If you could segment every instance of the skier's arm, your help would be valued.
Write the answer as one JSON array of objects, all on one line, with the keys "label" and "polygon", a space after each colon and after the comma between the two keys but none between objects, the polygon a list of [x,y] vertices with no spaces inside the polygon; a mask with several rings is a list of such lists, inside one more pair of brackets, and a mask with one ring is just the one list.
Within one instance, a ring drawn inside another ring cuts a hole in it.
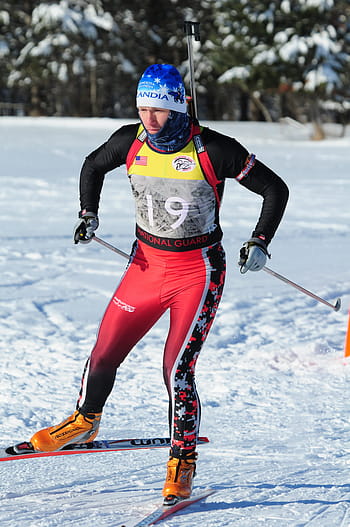
[{"label": "skier's arm", "polygon": [[288,189],[286,185],[279,176],[261,162],[255,161],[254,165],[246,176],[240,181],[243,186],[263,197],[263,202],[259,219],[253,232],[250,239],[244,244],[240,251],[239,264],[241,273],[246,273],[248,270],[253,271],[258,271],[263,268],[269,255],[267,248],[282,218],[288,199]]},{"label": "skier's arm", "polygon": [[273,237],[279,225],[286,207],[289,194],[288,187],[282,179],[269,168],[260,161],[256,160],[255,164],[246,177],[240,181],[240,184],[263,197],[263,201],[260,216],[251,237],[257,237],[264,236],[267,246]]},{"label": "skier's arm", "polygon": [[235,179],[242,185],[253,192],[262,196],[263,200],[260,216],[251,237],[257,237],[261,234],[265,239],[266,246],[270,243],[282,218],[288,199],[288,190],[287,186],[279,176],[261,162],[255,159],[255,156],[250,156],[246,148],[233,138],[209,129],[204,129],[202,136],[206,146],[217,176],[218,180]]},{"label": "skier's arm", "polygon": [[125,164],[128,151],[136,135],[138,124],[123,127],[118,130],[102,145],[86,157],[81,170],[80,177],[80,200],[81,210],[91,212],[97,214],[99,206],[100,196],[104,180],[105,174],[110,171],[124,164]]}]

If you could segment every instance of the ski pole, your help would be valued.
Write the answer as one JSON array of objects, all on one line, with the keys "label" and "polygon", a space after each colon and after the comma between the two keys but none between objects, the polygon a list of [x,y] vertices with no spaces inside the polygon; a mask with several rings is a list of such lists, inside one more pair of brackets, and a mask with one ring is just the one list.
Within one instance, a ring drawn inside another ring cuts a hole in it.
[{"label": "ski pole", "polygon": [[[303,293],[335,310],[335,311],[339,311],[341,304],[341,300],[339,297],[334,305],[330,303],[324,299],[318,296],[292,281],[269,268],[264,265],[263,270],[271,275],[292,286]],[[92,239],[107,248],[121,256],[129,260],[129,255],[123,251],[119,249],[105,241],[95,235],[94,235]]]},{"label": "ski pole", "polygon": [[187,37],[188,57],[189,62],[190,78],[190,84],[193,114],[192,116],[196,122],[197,119],[197,103],[195,86],[194,73],[193,46],[192,48],[192,36],[196,41],[200,41],[199,22],[188,21],[184,21],[184,31]]},{"label": "ski pole", "polygon": [[263,270],[273,276],[290,285],[309,296],[314,299],[330,307],[336,311],[339,311],[341,304],[341,300],[339,297],[336,301],[335,305],[332,304],[320,297],[311,292],[283,276],[269,268],[264,265]]},{"label": "ski pole", "polygon": [[129,255],[123,251],[117,248],[105,241],[95,235],[91,238],[94,240],[105,247],[111,250],[119,255],[125,257],[123,258],[129,259]]}]

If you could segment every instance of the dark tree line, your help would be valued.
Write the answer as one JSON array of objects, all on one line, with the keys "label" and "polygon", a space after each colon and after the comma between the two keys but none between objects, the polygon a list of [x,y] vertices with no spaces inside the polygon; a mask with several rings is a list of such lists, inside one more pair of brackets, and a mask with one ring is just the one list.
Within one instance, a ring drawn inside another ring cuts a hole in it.
[{"label": "dark tree line", "polygon": [[40,2],[27,1],[17,2],[3,0],[0,9],[0,109],[2,114],[7,113],[31,115],[135,117],[134,105],[136,84],[140,75],[149,64],[156,62],[170,62],[178,67],[188,83],[187,47],[183,27],[184,19],[200,21],[201,43],[194,45],[196,83],[200,117],[206,119],[273,120],[286,116],[302,121],[311,120],[319,124],[326,114],[327,119],[346,122],[349,114],[350,42],[350,0],[293,0],[271,1],[219,0],[213,1],[153,0],[105,1],[67,0]]}]

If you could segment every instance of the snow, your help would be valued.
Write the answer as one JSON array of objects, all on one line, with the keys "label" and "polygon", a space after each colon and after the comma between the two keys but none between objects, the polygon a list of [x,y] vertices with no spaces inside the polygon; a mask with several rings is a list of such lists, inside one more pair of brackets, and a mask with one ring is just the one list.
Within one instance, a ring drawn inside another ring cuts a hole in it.
[{"label": "snow", "polygon": [[250,73],[250,69],[248,65],[243,67],[238,66],[236,67],[232,67],[219,77],[218,81],[219,83],[223,83],[231,81],[233,79],[238,79],[236,78],[243,80],[248,78]]},{"label": "snow", "polygon": [[[316,31],[310,35],[305,37],[301,37],[295,34],[290,37],[290,30],[286,32],[278,32],[275,36],[275,43],[280,46],[278,52],[279,56],[286,62],[290,62],[297,59],[300,65],[305,64],[307,55],[312,51],[314,58],[311,65],[305,69],[303,76],[306,90],[313,92],[320,86],[324,85],[329,93],[342,82],[338,73],[341,71],[341,61],[343,57],[340,44],[335,41],[336,33],[333,26],[327,26],[327,29]],[[262,58],[258,55],[255,59],[265,60],[268,62],[269,54],[267,59]],[[298,85],[295,85],[296,90]],[[273,58],[272,52],[270,54]]]},{"label": "snow", "polygon": [[45,30],[52,29],[61,27],[66,32],[74,34],[80,33],[85,37],[92,40],[97,38],[97,29],[98,27],[106,31],[112,31],[115,24],[110,13],[97,14],[95,7],[91,4],[82,10],[78,8],[70,8],[67,1],[61,0],[60,2],[53,5],[42,3],[33,9],[32,16],[32,25],[36,33]]},{"label": "snow", "polygon": [[[234,136],[285,179],[292,193],[286,213],[271,247],[272,258],[268,266],[332,303],[340,296],[343,307],[338,313],[263,272],[240,275],[236,263],[241,244],[248,238],[260,211],[260,198],[232,181],[228,181],[221,215],[229,267],[225,293],[216,320],[197,364],[197,383],[202,402],[201,434],[209,437],[211,443],[200,447],[195,488],[213,487],[219,492],[162,523],[169,527],[257,527],[345,527],[350,525],[349,472],[349,361],[343,358],[350,297],[349,180],[350,137],[309,142],[306,129],[274,123],[210,123],[214,128]],[[78,208],[78,175],[84,156],[105,140],[123,121],[103,119],[0,118],[2,154],[0,277],[1,357],[1,446],[27,439],[39,428],[57,423],[74,411],[83,366],[92,346],[100,318],[124,270],[126,260],[96,243],[75,246],[71,239]],[[108,526],[132,525],[159,502],[167,456],[165,449],[5,462],[1,464],[0,519],[1,527]],[[167,399],[161,376],[161,354],[168,323],[167,316],[154,327],[123,364],[103,416],[99,437],[109,439],[167,435]],[[128,253],[133,240],[133,202],[123,167],[106,177],[101,203],[99,236]]]},{"label": "snow", "polygon": [[327,90],[330,94],[333,87],[339,85],[340,80],[338,74],[336,74],[334,70],[330,64],[321,64],[315,69],[308,72],[305,76],[305,90],[312,92],[315,92],[318,86],[323,85],[327,85]]},{"label": "snow", "polygon": [[271,65],[275,63],[277,58],[276,53],[273,49],[263,49],[264,46],[262,46],[262,51],[258,51],[259,48],[257,48],[257,52],[252,61],[253,65],[258,65],[262,63],[267,63],[265,64]]}]

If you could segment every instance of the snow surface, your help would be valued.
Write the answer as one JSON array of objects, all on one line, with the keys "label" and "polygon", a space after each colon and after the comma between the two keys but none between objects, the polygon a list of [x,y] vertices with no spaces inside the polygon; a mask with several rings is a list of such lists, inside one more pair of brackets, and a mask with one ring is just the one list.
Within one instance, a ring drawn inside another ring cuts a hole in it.
[{"label": "snow surface", "polygon": [[[261,199],[234,182],[228,181],[221,216],[229,265],[226,288],[219,313],[198,362],[197,381],[202,403],[202,435],[209,436],[211,443],[201,446],[195,488],[213,487],[219,492],[162,523],[169,527],[258,527],[341,527],[350,526],[349,467],[350,458],[349,389],[350,365],[343,355],[350,299],[350,207],[350,137],[313,143],[307,139],[308,129],[261,123],[212,123],[213,127],[234,136],[285,179],[292,193],[286,213],[271,247],[272,257],[270,267],[332,303],[341,296],[343,307],[338,313],[263,272],[240,275],[236,262],[241,244],[248,238],[260,211]],[[0,445],[5,446],[29,438],[39,428],[58,423],[74,410],[83,366],[94,342],[96,330],[105,307],[124,270],[126,260],[96,243],[75,246],[71,238],[78,208],[78,175],[84,157],[121,125],[122,121],[102,119],[0,118],[1,150],[1,219],[0,272],[1,362]],[[1,527],[108,526],[132,525],[159,502],[167,456],[165,449],[122,453],[91,454],[68,457],[9,461],[1,464],[0,521]],[[104,413],[99,437],[109,439],[167,435],[167,399],[161,376],[161,354],[168,323],[167,316],[154,327],[123,364]],[[123,167],[106,177],[101,203],[99,236],[125,251],[130,251],[134,229],[134,211],[126,173]]]}]

